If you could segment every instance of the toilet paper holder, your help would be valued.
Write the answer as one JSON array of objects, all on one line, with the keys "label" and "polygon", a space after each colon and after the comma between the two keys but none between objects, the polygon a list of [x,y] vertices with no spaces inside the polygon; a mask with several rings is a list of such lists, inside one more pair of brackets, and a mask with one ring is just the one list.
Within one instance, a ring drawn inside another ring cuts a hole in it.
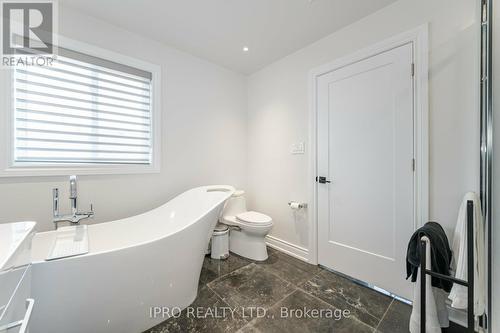
[{"label": "toilet paper holder", "polygon": [[291,201],[287,204],[293,209],[300,209],[307,208],[307,203],[302,203],[294,201]]}]

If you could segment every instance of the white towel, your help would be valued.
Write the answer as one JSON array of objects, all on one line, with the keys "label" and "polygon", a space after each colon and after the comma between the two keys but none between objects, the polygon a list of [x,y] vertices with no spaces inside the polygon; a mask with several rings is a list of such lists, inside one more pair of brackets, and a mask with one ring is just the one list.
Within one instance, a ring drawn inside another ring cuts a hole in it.
[{"label": "white towel", "polygon": [[[442,333],[441,328],[449,327],[449,320],[448,313],[445,302],[446,298],[446,293],[441,289],[432,287],[432,280],[431,276],[427,275],[426,284],[426,333]],[[412,333],[420,333],[420,316],[421,318],[420,307],[421,302],[420,293],[420,267],[419,270],[414,288],[413,304],[409,327],[409,331]],[[426,259],[427,269],[430,269],[431,265],[431,257],[430,242],[428,238],[424,236],[422,240],[426,241]]]},{"label": "white towel", "polygon": [[[467,201],[472,200],[474,205],[474,249],[475,253],[474,260],[474,313],[477,317],[485,313],[485,260],[484,237],[484,225],[483,221],[480,201],[477,194],[473,192],[470,192],[465,195],[460,208],[456,227],[454,235],[452,248],[453,254],[452,267],[455,272],[455,277],[463,280],[467,280]],[[467,309],[467,288],[458,284],[454,284],[450,293],[449,298],[452,302],[452,307],[460,309]]]}]

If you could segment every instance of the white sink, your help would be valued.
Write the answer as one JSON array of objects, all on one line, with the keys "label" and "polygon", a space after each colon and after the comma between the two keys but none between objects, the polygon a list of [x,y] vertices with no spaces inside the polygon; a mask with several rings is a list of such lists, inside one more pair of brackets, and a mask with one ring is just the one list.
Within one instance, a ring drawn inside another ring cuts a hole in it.
[{"label": "white sink", "polygon": [[34,229],[36,222],[29,221],[27,222],[20,222],[0,224],[0,272],[15,267],[26,265],[30,263],[30,249],[31,239],[34,234]]}]

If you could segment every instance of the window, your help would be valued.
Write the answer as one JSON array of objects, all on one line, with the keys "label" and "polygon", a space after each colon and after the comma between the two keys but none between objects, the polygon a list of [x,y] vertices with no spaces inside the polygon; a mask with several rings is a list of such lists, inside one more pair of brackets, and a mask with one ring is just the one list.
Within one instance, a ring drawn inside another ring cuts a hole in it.
[{"label": "window", "polygon": [[158,158],[155,154],[155,122],[153,87],[153,72],[59,47],[58,57],[53,66],[26,66],[13,68],[11,80],[12,87],[11,106],[12,116],[10,166],[14,169],[33,169],[33,168],[66,170],[71,169],[79,173],[100,173],[100,169],[108,171],[103,173],[127,173],[129,169],[137,172],[156,165]]}]

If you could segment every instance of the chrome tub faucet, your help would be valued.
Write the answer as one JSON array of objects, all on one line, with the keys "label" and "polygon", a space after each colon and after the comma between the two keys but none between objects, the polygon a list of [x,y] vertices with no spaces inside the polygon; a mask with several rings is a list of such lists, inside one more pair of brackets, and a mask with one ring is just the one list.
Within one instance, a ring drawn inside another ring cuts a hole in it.
[{"label": "chrome tub faucet", "polygon": [[53,222],[56,230],[58,227],[58,223],[63,222],[69,222],[72,224],[79,224],[81,220],[90,218],[94,216],[93,205],[90,205],[90,211],[86,212],[79,212],[78,209],[77,181],[77,176],[70,176],[70,193],[69,197],[71,205],[71,214],[67,215],[60,215],[59,210],[59,189],[54,187],[53,192]]}]

